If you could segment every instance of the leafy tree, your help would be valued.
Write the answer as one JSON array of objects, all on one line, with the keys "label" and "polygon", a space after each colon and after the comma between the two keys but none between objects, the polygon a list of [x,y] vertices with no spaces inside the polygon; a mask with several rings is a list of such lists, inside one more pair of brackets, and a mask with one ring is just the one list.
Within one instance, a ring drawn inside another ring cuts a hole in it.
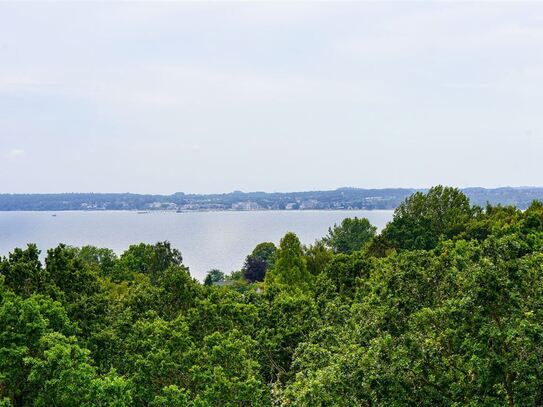
[{"label": "leafy tree", "polygon": [[71,303],[85,294],[90,295],[96,293],[99,289],[98,277],[95,271],[79,258],[79,252],[77,248],[72,247],[61,244],[55,248],[48,250],[46,260],[46,272],[54,286],[58,288],[67,302]]},{"label": "leafy tree", "polygon": [[113,277],[117,260],[117,257],[113,250],[105,248],[99,248],[87,245],[80,248],[78,253],[78,257],[89,266],[97,268],[100,275],[107,277]]},{"label": "leafy tree", "polygon": [[4,275],[5,284],[14,291],[25,296],[29,296],[34,293],[40,292],[44,292],[48,283],[49,283],[47,273],[43,268],[39,258],[40,252],[35,244],[29,244],[25,250],[17,248],[6,258],[0,259],[0,275]]},{"label": "leafy tree", "polygon": [[160,395],[155,396],[154,400],[151,404],[151,407],[168,407],[187,406],[191,406],[190,393],[185,389],[181,389],[175,385],[170,385],[164,387],[161,391]]},{"label": "leafy tree", "polygon": [[314,244],[309,246],[310,247],[305,248],[304,253],[308,270],[311,274],[315,276],[323,272],[330,261],[334,258],[334,254],[325,244],[322,240],[317,240]]},{"label": "leafy tree", "polygon": [[209,286],[219,282],[224,281],[225,277],[224,273],[217,269],[212,269],[207,272],[206,277],[204,280],[204,285]]},{"label": "leafy tree", "polygon": [[260,296],[255,296],[251,293],[241,293],[228,287],[228,289],[221,289],[214,287],[208,291],[206,296],[198,299],[196,305],[187,312],[186,320],[189,325],[190,331],[192,336],[196,342],[201,342],[205,336],[215,332],[219,332],[223,333],[235,328],[245,335],[253,336],[258,329],[259,325],[259,311],[258,306],[261,300]]},{"label": "leafy tree", "polygon": [[366,255],[360,252],[355,252],[350,255],[340,254],[331,259],[323,272],[323,276],[329,279],[336,291],[340,294],[351,297],[356,291],[358,280],[368,278],[373,265]]},{"label": "leafy tree", "polygon": [[266,275],[266,286],[274,285],[284,290],[290,291],[295,290],[307,291],[311,288],[313,276],[308,272],[305,258],[304,258],[302,246],[297,236],[293,233],[289,232],[281,239],[279,248],[276,254],[276,260],[273,268]]},{"label": "leafy tree", "polygon": [[317,322],[317,310],[315,302],[310,296],[293,294],[283,291],[274,294],[269,289],[259,309],[260,313],[260,329],[257,335],[257,341],[261,350],[260,355],[263,374],[267,382],[285,383],[292,375],[290,367],[297,347],[309,334]]},{"label": "leafy tree", "polygon": [[325,244],[329,247],[336,253],[341,253],[348,254],[359,250],[375,236],[377,227],[371,225],[367,218],[344,218],[340,225],[335,225],[329,229],[328,234],[323,240]]},{"label": "leafy tree", "polygon": [[137,245],[132,245],[122,254],[118,263],[117,273],[119,278],[124,279],[129,279],[130,274],[135,272],[148,275],[154,285],[158,279],[159,274],[171,266],[182,266],[182,256],[178,249],[172,248],[169,242],[165,241],[159,242],[153,245],[141,243]]},{"label": "leafy tree", "polygon": [[171,266],[160,274],[157,284],[160,289],[159,293],[158,310],[161,314],[169,318],[173,318],[181,312],[185,311],[193,306],[201,293],[201,287],[194,278],[191,277],[187,268],[183,266]]},{"label": "leafy tree", "polygon": [[266,272],[268,268],[267,262],[250,255],[246,259],[243,268],[243,274],[245,279],[250,282],[263,281],[265,277]]},{"label": "leafy tree", "polygon": [[483,241],[491,235],[502,235],[511,231],[521,218],[522,212],[515,207],[498,205],[497,206],[487,205],[484,209],[476,207],[474,209],[474,216],[466,225],[465,231],[459,235],[459,238],[467,240],[475,239],[481,241]]},{"label": "leafy tree", "polygon": [[382,235],[393,248],[412,250],[421,249],[432,249],[437,245],[440,239],[450,239],[464,231],[473,214],[468,198],[458,189],[449,187],[437,186],[431,188],[427,193],[417,192],[405,200],[395,211],[393,220],[383,230]]},{"label": "leafy tree", "polygon": [[31,404],[35,397],[35,392],[30,389],[29,370],[25,360],[39,352],[41,339],[48,334],[55,332],[67,335],[75,334],[76,328],[69,320],[66,312],[60,303],[39,295],[33,295],[23,299],[6,288],[0,278],[0,398],[7,398],[15,406],[23,406]]},{"label": "leafy tree", "polygon": [[231,406],[247,405],[262,406],[270,406],[270,399],[268,389],[262,379],[258,374],[260,366],[254,358],[256,351],[256,341],[234,329],[224,334],[217,332],[205,337],[202,344],[195,353],[196,359],[195,365],[191,370],[193,392],[198,395],[196,399],[204,405],[214,406],[218,405]]},{"label": "leafy tree", "polygon": [[503,406],[541,406],[543,397],[543,204],[535,201],[525,212],[510,206],[469,207],[466,198],[452,188],[435,187],[426,194],[416,194],[406,200],[382,234],[361,242],[348,224],[333,227],[327,239],[336,238],[335,248],[322,240],[304,249],[294,233],[285,234],[276,252],[270,243],[259,245],[248,257],[266,264],[264,291],[256,278],[242,278],[249,267],[224,277],[229,285],[203,287],[181,263],[181,255],[167,243],[133,245],[120,258],[107,249],[59,246],[49,251],[43,268],[35,244],[15,251],[0,260],[0,406],[173,406],[201,407],[220,406]]},{"label": "leafy tree", "polygon": [[28,377],[29,389],[32,393],[33,405],[46,407],[51,405],[68,406],[131,406],[131,400],[130,385],[112,372],[105,379],[97,376],[95,370],[91,365],[89,351],[78,346],[75,337],[68,338],[59,333],[49,333],[40,338],[39,344],[40,348],[36,355],[25,358],[25,363],[30,369]]},{"label": "leafy tree", "polygon": [[101,286],[97,270],[86,263],[79,257],[79,249],[61,244],[55,248],[49,250],[45,261],[46,265],[46,272],[50,279],[51,289],[51,295],[62,302],[66,309],[70,318],[80,326],[83,336],[88,337],[95,326],[103,323],[105,315],[108,311],[108,297]]},{"label": "leafy tree", "polygon": [[265,242],[257,245],[251,254],[246,257],[243,269],[243,273],[245,280],[251,282],[264,281],[266,272],[273,266],[277,249],[273,243],[269,242]]},{"label": "leafy tree", "polygon": [[169,322],[159,318],[156,317],[137,321],[129,332],[124,342],[124,358],[119,368],[120,372],[130,377],[134,384],[134,402],[139,405],[145,405],[152,402],[165,386],[176,385],[185,388],[189,387],[191,382],[190,369],[194,360],[191,352],[193,345],[186,322],[181,318]]}]

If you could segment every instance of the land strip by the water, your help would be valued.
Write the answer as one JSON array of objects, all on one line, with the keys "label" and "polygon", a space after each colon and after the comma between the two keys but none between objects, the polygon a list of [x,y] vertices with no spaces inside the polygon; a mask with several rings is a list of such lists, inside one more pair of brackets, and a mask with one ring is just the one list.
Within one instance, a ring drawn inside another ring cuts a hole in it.
[{"label": "land strip by the water", "polygon": [[[425,189],[407,188],[364,189],[359,188],[340,188],[335,190],[295,192],[245,192],[237,191],[221,194],[188,194],[180,192],[169,195],[137,194],[127,193],[69,193],[47,194],[0,194],[0,211],[53,211],[76,210],[134,210],[143,211],[166,210],[183,212],[192,211],[213,211],[294,210],[389,209],[394,209],[407,197],[417,191],[426,191]],[[488,203],[492,204],[513,205],[525,209],[533,200],[543,200],[543,187],[506,187],[490,189],[475,187],[461,189],[469,197],[472,204],[484,206]]]}]

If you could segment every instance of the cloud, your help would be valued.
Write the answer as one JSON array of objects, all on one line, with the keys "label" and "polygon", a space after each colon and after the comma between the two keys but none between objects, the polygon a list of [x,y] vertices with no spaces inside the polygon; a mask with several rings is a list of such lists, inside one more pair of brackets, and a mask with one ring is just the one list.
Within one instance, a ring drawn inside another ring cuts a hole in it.
[{"label": "cloud", "polygon": [[[428,185],[436,181],[483,183],[537,184],[543,129],[538,108],[543,79],[543,3],[303,3],[56,3],[52,5],[0,3],[0,169],[2,190],[131,190],[145,192],[180,190],[206,191],[236,189],[300,189],[338,185]],[[290,177],[293,168],[300,169],[298,177]],[[8,176],[18,164],[17,178]],[[373,166],[383,171],[367,172]]]},{"label": "cloud", "polygon": [[3,69],[1,73],[2,73],[0,80],[0,92],[18,92],[33,90],[38,90],[46,88],[53,88],[59,85],[57,82],[53,82],[45,78],[43,74],[34,69],[28,70],[24,70],[25,72],[21,69],[10,71]]},{"label": "cloud", "polygon": [[25,155],[25,150],[18,148],[13,148],[8,151],[8,155],[11,157],[17,157]]}]

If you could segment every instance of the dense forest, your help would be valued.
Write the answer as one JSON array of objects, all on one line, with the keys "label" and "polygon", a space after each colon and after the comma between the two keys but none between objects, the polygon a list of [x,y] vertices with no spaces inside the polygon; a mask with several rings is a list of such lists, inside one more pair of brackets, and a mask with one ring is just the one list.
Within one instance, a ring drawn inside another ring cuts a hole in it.
[{"label": "dense forest", "polygon": [[0,406],[465,406],[539,406],[543,404],[543,205],[535,201],[524,211],[512,206],[474,206],[459,189],[438,186],[409,196],[396,209],[392,221],[380,232],[365,219],[351,218],[331,227],[327,236],[309,246],[303,246],[295,234],[287,233],[277,246],[264,242],[248,255],[243,269],[225,277],[218,269],[210,271],[203,285],[191,277],[180,253],[167,242],[133,245],[119,256],[110,250],[88,246],[79,248],[61,245],[48,251],[43,264],[36,245],[19,248],[0,260]]},{"label": "dense forest", "polygon": [[[167,210],[190,211],[219,210],[307,210],[316,209],[320,210],[341,209],[394,209],[414,192],[429,192],[424,189],[389,188],[381,189],[339,188],[335,190],[295,192],[245,192],[237,191],[221,194],[187,194],[180,192],[169,195],[160,195],[121,193],[72,193],[50,194],[0,194],[0,211],[52,211],[75,210]],[[525,210],[533,200],[543,200],[543,188],[531,187],[504,187],[491,189],[481,188],[466,188],[461,190],[470,200],[472,204],[484,206],[488,203],[492,204],[513,205]]]}]

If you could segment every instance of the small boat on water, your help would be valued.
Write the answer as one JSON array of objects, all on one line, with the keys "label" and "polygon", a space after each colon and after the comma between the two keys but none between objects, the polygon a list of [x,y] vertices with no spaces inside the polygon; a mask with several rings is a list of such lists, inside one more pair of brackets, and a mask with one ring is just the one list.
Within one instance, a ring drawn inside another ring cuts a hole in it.
[{"label": "small boat on water", "polygon": [[52,217],[56,217],[58,215],[56,214],[52,214]]}]

